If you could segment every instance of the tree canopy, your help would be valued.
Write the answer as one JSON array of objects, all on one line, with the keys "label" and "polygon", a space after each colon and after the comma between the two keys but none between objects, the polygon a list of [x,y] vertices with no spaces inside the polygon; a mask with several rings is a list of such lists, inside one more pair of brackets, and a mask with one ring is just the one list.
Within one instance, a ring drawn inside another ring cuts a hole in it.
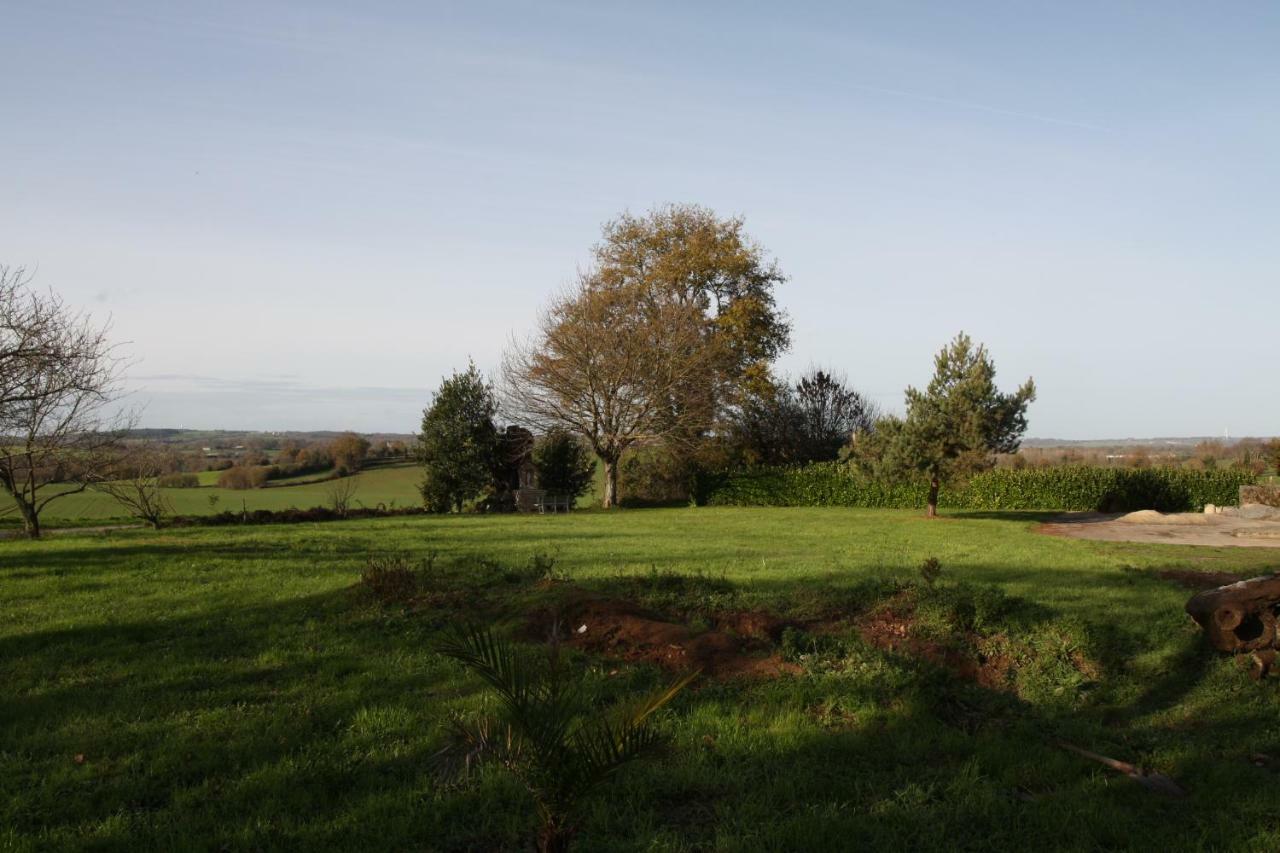
[{"label": "tree canopy", "polygon": [[539,486],[549,491],[565,494],[573,501],[585,494],[592,482],[595,468],[591,454],[578,437],[564,429],[553,429],[533,446],[532,461],[537,473]]},{"label": "tree canopy", "polygon": [[984,345],[975,345],[963,331],[934,357],[934,376],[924,391],[911,387],[906,390],[906,417],[882,419],[869,443],[880,467],[891,472],[916,471],[930,478],[928,514],[935,516],[939,486],[947,479],[992,467],[996,454],[1016,452],[1027,427],[1026,410],[1035,397],[1035,384],[1030,378],[1013,393],[1001,393],[995,385],[995,366]]},{"label": "tree canopy", "polygon": [[827,371],[814,368],[795,382],[772,382],[762,391],[749,395],[735,411],[730,432],[734,452],[748,464],[806,464],[811,462],[836,460],[855,435],[872,430],[876,417],[876,407],[872,402],[848,385],[847,381]]},{"label": "tree canopy", "polygon": [[747,235],[742,217],[720,218],[711,210],[697,205],[674,204],[661,206],[640,217],[626,212],[603,227],[603,239],[593,250],[593,276],[600,287],[632,289],[641,298],[658,301],[669,299],[696,306],[706,319],[707,357],[714,359],[725,392],[729,394],[767,377],[769,364],[790,346],[790,323],[776,304],[774,289],[787,280],[775,261],[768,260],[762,247]]},{"label": "tree canopy", "polygon": [[593,266],[543,313],[534,337],[510,349],[504,362],[504,386],[513,415],[542,430],[558,426],[580,435],[601,460],[605,472],[604,507],[617,505],[618,461],[627,449],[641,442],[679,448],[696,443],[720,421],[725,408],[750,386],[768,376],[768,363],[789,344],[789,326],[774,302],[773,287],[785,278],[744,233],[741,219],[721,220],[703,207],[674,205],[657,209],[642,217],[625,214],[604,226],[603,238],[593,251]]},{"label": "tree canopy", "polygon": [[418,447],[418,456],[425,474],[421,489],[425,504],[431,511],[446,512],[451,508],[460,512],[465,501],[475,498],[490,484],[498,449],[498,433],[493,420],[497,409],[492,389],[472,363],[465,372],[455,374],[443,381],[429,408],[424,411]]}]

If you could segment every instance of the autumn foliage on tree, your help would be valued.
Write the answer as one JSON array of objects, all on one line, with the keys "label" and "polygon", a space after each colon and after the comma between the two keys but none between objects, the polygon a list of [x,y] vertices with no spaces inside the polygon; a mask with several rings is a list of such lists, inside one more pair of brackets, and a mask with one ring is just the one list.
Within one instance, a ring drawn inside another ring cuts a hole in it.
[{"label": "autumn foliage on tree", "polygon": [[543,431],[559,426],[581,436],[601,460],[605,476],[602,506],[611,507],[618,503],[618,464],[624,452],[639,444],[660,444],[680,452],[698,443],[752,383],[767,381],[768,365],[789,343],[789,325],[774,303],[773,288],[785,278],[744,233],[742,219],[720,219],[704,207],[672,205],[639,217],[626,214],[605,226],[602,240],[593,251],[593,264],[568,292],[556,298],[542,315],[533,338],[508,350],[503,372],[506,400],[512,415]]},{"label": "autumn foliage on tree", "polygon": [[358,472],[362,467],[370,448],[370,442],[363,437],[353,432],[345,432],[340,435],[329,444],[328,451],[333,460],[334,467],[340,472],[351,474]]}]

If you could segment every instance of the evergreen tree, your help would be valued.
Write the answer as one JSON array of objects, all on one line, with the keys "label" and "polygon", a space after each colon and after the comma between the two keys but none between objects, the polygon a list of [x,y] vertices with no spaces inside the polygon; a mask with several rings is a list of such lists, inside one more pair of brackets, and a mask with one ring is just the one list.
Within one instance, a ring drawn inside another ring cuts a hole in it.
[{"label": "evergreen tree", "polygon": [[418,447],[418,458],[426,474],[420,488],[426,507],[433,512],[461,511],[465,501],[477,497],[490,483],[498,451],[498,433],[493,420],[497,408],[492,389],[471,363],[466,372],[458,373],[443,381],[430,406],[424,413]]},{"label": "evergreen tree", "polygon": [[1034,382],[1029,378],[1014,394],[1003,394],[995,387],[995,366],[983,345],[976,345],[962,332],[935,356],[935,375],[925,390],[906,389],[906,418],[884,420],[876,431],[886,456],[883,464],[890,469],[919,471],[929,478],[928,516],[935,517],[941,482],[994,466],[994,454],[1016,452],[1027,426],[1026,409],[1035,398]]},{"label": "evergreen tree", "polygon": [[537,471],[539,487],[549,491],[567,494],[572,502],[585,493],[592,482],[595,467],[591,451],[576,437],[564,429],[553,429],[536,444],[533,453],[533,463]]}]

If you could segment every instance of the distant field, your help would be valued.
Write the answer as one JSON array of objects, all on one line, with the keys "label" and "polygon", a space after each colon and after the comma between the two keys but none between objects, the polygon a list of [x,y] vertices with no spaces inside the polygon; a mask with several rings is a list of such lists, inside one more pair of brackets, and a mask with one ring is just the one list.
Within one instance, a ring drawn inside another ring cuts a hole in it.
[{"label": "distant field", "polygon": [[[244,490],[223,489],[209,484],[195,488],[163,490],[179,515],[198,515],[241,510],[304,508],[328,504],[328,493],[331,483],[323,483]],[[356,475],[358,487],[353,499],[356,506],[417,506],[421,501],[418,486],[422,478],[422,469],[415,464],[407,463],[376,468]],[[99,520],[105,521],[124,517],[117,503],[106,494],[91,491],[56,500],[42,515],[42,520],[55,526],[60,522]],[[201,482],[215,482],[219,472],[201,472]],[[0,522],[10,526],[19,523],[14,514],[0,518]],[[2,506],[7,509],[12,504],[5,495]],[[215,497],[217,501],[212,505],[209,500]]]},{"label": "distant field", "polygon": [[[163,489],[178,515],[204,515],[227,511],[301,508],[328,505],[331,482],[311,482],[326,475],[322,472],[275,482],[286,484],[257,489],[237,490],[218,488],[215,484],[221,471],[198,472],[200,488]],[[420,506],[421,502],[419,488],[423,475],[423,469],[414,462],[379,466],[356,475],[358,486],[354,499],[354,506],[376,507],[380,504],[390,507]],[[112,498],[99,492],[90,491],[56,500],[40,516],[45,527],[129,520]],[[601,488],[601,476],[597,471],[596,484],[577,504],[583,508],[595,504]],[[0,529],[20,526],[20,519],[12,512],[0,516]],[[0,495],[0,514],[10,509],[12,503],[7,495]],[[287,485],[292,481],[303,481],[298,485]]]}]

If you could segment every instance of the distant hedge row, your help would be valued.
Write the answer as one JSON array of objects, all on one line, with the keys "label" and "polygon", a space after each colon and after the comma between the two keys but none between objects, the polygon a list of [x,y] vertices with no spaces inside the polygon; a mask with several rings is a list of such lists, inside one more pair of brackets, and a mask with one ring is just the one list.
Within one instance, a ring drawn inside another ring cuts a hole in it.
[{"label": "distant hedge row", "polygon": [[[1165,512],[1200,511],[1206,503],[1236,504],[1240,486],[1254,483],[1254,475],[1238,470],[1195,471],[1171,468],[1128,469],[1086,466],[1063,466],[1031,469],[996,469],[973,476],[967,483],[942,488],[939,504],[944,508],[972,510],[1092,510],[1117,513],[1150,508]],[[821,463],[800,467],[752,468],[708,478],[700,484],[700,503],[725,506],[836,506],[882,508],[924,508],[929,488],[926,482],[907,480],[889,482],[868,478],[839,463]]]},{"label": "distant hedge row", "polygon": [[317,506],[305,509],[291,508],[276,510],[225,511],[215,514],[174,516],[166,521],[166,525],[176,527],[217,526],[249,524],[287,524],[421,515],[427,513],[424,508],[415,506],[386,508],[380,505],[376,507],[361,507],[351,508],[344,513],[331,507]]}]

